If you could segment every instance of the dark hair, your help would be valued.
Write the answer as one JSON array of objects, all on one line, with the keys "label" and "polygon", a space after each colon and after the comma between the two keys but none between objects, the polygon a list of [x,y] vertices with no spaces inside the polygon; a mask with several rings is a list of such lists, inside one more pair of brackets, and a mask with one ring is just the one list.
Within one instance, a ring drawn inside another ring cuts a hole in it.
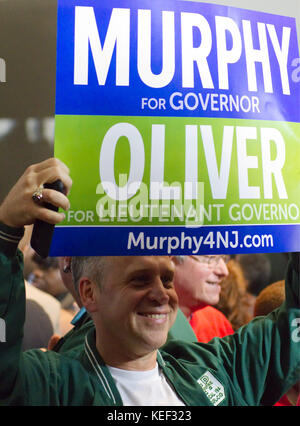
[{"label": "dark hair", "polygon": [[50,268],[56,269],[59,268],[59,264],[58,259],[57,257],[48,257],[44,258],[40,257],[37,253],[34,253],[32,257],[32,259],[41,269],[46,270]]},{"label": "dark hair", "polygon": [[254,316],[262,316],[267,315],[275,309],[279,307],[285,300],[285,282],[286,281],[282,280],[269,285],[263,289],[257,297],[255,301],[254,310]]},{"label": "dark hair", "polygon": [[264,254],[253,253],[249,254],[241,254],[236,257],[243,271],[245,278],[247,281],[247,291],[253,295],[257,296],[262,289],[268,285],[271,272],[271,264],[269,258]]}]

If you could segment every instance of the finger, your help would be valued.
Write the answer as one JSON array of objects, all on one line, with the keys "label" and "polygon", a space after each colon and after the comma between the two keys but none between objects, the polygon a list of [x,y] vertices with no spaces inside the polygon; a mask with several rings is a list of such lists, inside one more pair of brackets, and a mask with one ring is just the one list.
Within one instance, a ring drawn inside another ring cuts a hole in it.
[{"label": "finger", "polygon": [[46,183],[52,183],[59,179],[60,180],[61,180],[65,188],[65,193],[68,194],[72,185],[72,180],[70,176],[62,170],[59,168],[55,167],[52,167],[42,170],[36,177],[37,186],[40,186]]},{"label": "finger", "polygon": [[48,223],[55,225],[61,222],[65,219],[65,214],[61,212],[59,212],[53,211],[44,207],[38,206],[37,207],[38,209],[35,216],[36,218]]},{"label": "finger", "polygon": [[65,171],[68,175],[69,173],[69,168],[67,167],[65,163],[64,163],[60,160],[57,158],[53,157],[38,163],[37,163],[31,166],[33,170],[37,173],[38,173],[45,169],[53,167],[58,167]]},{"label": "finger", "polygon": [[59,179],[63,182],[65,189],[65,193],[68,194],[72,185],[72,180],[69,175],[69,171],[63,163],[56,159],[49,159],[42,163],[28,167],[24,174],[16,184],[26,189],[30,192],[36,190],[37,187],[41,186],[45,183],[52,183]]},{"label": "finger", "polygon": [[46,202],[51,204],[57,207],[62,209],[67,210],[70,208],[70,203],[68,199],[65,195],[58,191],[51,189],[44,188],[42,191],[43,198],[43,202]]}]

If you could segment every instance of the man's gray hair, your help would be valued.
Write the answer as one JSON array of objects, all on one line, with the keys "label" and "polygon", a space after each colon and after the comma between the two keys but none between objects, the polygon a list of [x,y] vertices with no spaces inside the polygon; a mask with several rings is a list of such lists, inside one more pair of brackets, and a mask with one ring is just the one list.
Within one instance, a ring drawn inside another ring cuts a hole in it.
[{"label": "man's gray hair", "polygon": [[84,256],[78,257],[71,257],[71,268],[75,290],[79,295],[79,284],[81,277],[85,276],[94,281],[101,287],[102,282],[104,274],[105,264],[105,256],[88,256],[84,257]]},{"label": "man's gray hair", "polygon": [[177,260],[179,264],[185,263],[183,262],[185,261],[187,256],[185,255],[178,255],[174,256]]}]

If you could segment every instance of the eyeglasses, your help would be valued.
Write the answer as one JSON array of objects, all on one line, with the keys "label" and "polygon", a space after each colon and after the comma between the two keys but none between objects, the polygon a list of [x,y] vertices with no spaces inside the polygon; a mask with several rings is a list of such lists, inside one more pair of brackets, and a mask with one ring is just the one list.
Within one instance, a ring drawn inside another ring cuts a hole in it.
[{"label": "eyeglasses", "polygon": [[189,256],[194,260],[200,263],[205,264],[211,266],[216,265],[221,261],[219,260],[223,260],[226,265],[230,259],[230,255],[200,255],[198,256],[194,255]]}]

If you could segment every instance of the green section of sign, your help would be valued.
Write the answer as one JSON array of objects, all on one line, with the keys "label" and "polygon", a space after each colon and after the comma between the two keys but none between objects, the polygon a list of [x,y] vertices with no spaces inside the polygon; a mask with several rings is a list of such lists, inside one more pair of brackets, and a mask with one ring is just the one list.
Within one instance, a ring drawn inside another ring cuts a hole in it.
[{"label": "green section of sign", "polygon": [[[199,225],[299,223],[300,199],[300,157],[299,124],[282,122],[232,119],[153,117],[87,116],[70,116],[58,115],[55,121],[55,155],[68,165],[74,183],[70,195],[71,209],[62,225],[161,225]],[[100,162],[104,176],[111,175],[120,187],[126,187],[127,179],[136,177],[139,189],[133,191],[127,200],[117,201],[108,196],[100,184]],[[165,188],[170,185],[177,187],[178,200],[157,201],[149,199],[150,180],[155,176],[163,176]],[[185,179],[196,176],[199,183],[198,200],[189,200],[185,186]],[[117,135],[122,133],[123,128],[129,130],[130,137]],[[106,138],[106,149],[101,151],[102,143]],[[153,144],[157,148],[152,156]],[[108,136],[111,143],[109,147]]]}]

